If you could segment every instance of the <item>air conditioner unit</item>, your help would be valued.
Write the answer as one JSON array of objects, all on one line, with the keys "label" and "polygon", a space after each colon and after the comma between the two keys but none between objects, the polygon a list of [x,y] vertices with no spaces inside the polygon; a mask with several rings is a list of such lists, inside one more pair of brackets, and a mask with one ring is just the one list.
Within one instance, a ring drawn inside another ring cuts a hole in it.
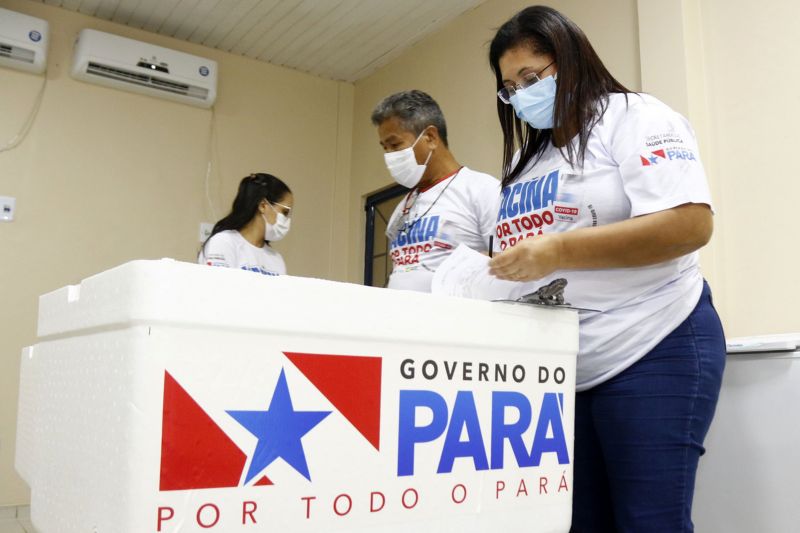
[{"label": "air conditioner unit", "polygon": [[217,80],[217,63],[212,60],[134,40],[90,29],[85,29],[80,32],[75,48],[71,74],[73,78],[92,83],[172,100],[206,108],[210,107],[215,101]]},{"label": "air conditioner unit", "polygon": [[48,39],[48,22],[31,16],[0,8],[0,65],[35,73],[41,73],[45,71]]}]

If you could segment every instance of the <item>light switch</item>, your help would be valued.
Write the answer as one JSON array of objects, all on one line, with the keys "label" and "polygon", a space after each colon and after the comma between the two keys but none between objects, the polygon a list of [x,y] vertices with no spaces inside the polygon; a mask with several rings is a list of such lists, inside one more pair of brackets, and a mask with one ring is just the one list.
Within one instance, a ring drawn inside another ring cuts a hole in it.
[{"label": "light switch", "polygon": [[0,196],[0,221],[7,222],[13,221],[15,212],[15,208],[16,200],[14,197],[10,197]]}]

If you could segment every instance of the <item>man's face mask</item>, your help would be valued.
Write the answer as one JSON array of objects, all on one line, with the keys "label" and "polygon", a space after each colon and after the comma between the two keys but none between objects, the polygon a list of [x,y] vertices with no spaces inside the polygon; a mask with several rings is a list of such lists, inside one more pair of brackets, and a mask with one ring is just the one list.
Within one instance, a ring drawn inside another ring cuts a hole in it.
[{"label": "man's face mask", "polygon": [[419,182],[426,168],[432,154],[432,150],[429,154],[424,164],[418,164],[413,149],[424,133],[424,129],[411,146],[405,149],[393,152],[384,153],[385,162],[388,169],[394,180],[399,184],[409,188],[415,187]]}]

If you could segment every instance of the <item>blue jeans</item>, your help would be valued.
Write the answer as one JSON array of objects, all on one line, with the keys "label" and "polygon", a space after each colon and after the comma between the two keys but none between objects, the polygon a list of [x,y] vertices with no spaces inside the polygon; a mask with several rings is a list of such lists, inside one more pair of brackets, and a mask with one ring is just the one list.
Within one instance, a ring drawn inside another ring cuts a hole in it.
[{"label": "blue jeans", "polygon": [[688,318],[645,356],[620,374],[606,382],[576,395],[572,533],[676,533],[693,532],[691,512],[696,470],[699,458],[705,451],[702,445],[714,413],[720,389],[726,351],[722,326],[712,302],[709,286],[704,282],[703,292],[697,305]]}]

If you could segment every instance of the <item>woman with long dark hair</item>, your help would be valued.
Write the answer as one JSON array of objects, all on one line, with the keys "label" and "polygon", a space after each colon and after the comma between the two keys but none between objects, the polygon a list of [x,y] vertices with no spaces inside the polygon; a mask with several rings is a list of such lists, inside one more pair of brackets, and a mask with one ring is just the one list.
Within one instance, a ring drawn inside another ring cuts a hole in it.
[{"label": "woman with long dark hair", "polygon": [[496,78],[499,99],[497,105],[504,142],[502,195],[495,236],[500,252],[490,263],[491,272],[499,278],[527,283],[526,292],[558,278],[567,278],[566,299],[577,307],[596,310],[580,312],[580,341],[576,380],[573,516],[573,532],[692,532],[691,509],[695,474],[719,393],[725,357],[723,330],[698,264],[698,250],[710,240],[713,225],[711,199],[693,130],[683,117],[652,96],[629,91],[608,72],[582,31],[570,20],[550,7],[534,6],[522,10],[499,28],[490,46],[490,64]]},{"label": "woman with long dark hair", "polygon": [[289,231],[294,198],[288,186],[278,178],[270,174],[262,173],[254,173],[242,179],[230,213],[215,224],[211,235],[203,245],[198,258],[198,263],[247,270],[270,275],[286,274],[285,264],[282,255],[269,246],[270,241],[281,240]]}]

